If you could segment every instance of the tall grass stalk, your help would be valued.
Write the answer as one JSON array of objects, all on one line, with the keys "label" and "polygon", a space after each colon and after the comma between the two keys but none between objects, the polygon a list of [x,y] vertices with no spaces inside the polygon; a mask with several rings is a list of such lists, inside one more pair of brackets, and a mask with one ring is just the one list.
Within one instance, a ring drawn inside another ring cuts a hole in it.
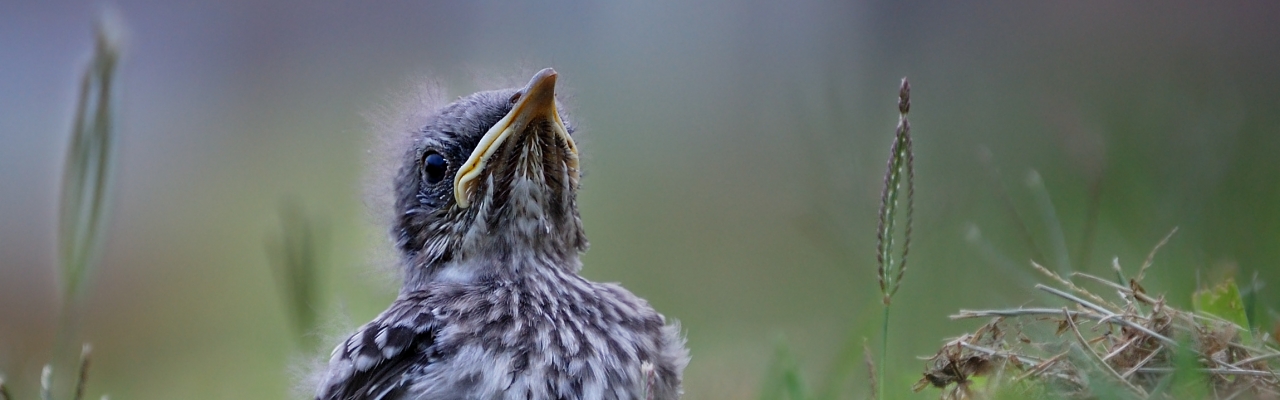
[{"label": "tall grass stalk", "polygon": [[[910,107],[910,85],[906,78],[902,78],[900,88],[898,106],[900,114],[884,181],[879,218],[877,241],[878,280],[882,294],[883,309],[881,353],[878,377],[886,380],[888,343],[891,302],[904,275],[910,242],[913,210],[914,184],[913,156],[909,122],[907,117]],[[904,219],[905,225],[902,235],[901,254],[897,260],[893,259],[897,252],[895,247],[896,227],[899,218]],[[904,182],[906,187],[906,202],[905,213],[898,208],[898,201]],[[878,386],[878,399],[885,399],[885,385],[882,381]]]},{"label": "tall grass stalk", "polygon": [[[114,126],[114,83],[120,56],[119,28],[112,19],[104,18],[96,26],[94,53],[81,81],[61,188],[58,239],[62,302],[53,358],[42,379],[43,393],[46,397],[63,397],[64,390],[73,393],[77,399],[83,394],[83,386],[88,364],[88,347],[78,345],[79,305],[88,276],[96,266],[103,247],[112,174],[114,144],[116,137]],[[73,371],[72,365],[78,365],[80,370],[74,384],[60,384],[73,376],[54,380],[55,366],[57,371]],[[81,350],[79,364],[73,361],[76,349]]]}]

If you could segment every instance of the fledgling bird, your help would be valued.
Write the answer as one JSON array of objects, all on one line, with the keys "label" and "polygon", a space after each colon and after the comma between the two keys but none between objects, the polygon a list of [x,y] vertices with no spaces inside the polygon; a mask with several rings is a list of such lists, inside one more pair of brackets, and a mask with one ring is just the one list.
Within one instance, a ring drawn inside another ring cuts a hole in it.
[{"label": "fledgling bird", "polygon": [[476,93],[441,108],[414,135],[395,180],[395,220],[391,229],[405,270],[403,288],[388,309],[335,348],[316,399],[646,399],[678,399],[681,395],[681,375],[689,359],[678,325],[668,323],[642,299],[615,284],[592,283],[578,275],[581,254],[588,246],[575,200],[580,179],[578,150],[555,98],[556,72],[550,68],[539,71],[525,87]]}]

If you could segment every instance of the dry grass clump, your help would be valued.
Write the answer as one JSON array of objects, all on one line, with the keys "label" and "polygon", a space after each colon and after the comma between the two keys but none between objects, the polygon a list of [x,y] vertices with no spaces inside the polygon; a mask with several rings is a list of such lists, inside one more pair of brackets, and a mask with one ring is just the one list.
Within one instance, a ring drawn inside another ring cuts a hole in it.
[{"label": "dry grass clump", "polygon": [[[985,397],[1094,399],[1098,398],[1175,399],[1198,398],[1221,399],[1280,399],[1280,352],[1267,332],[1249,330],[1234,282],[1228,281],[1217,287],[1196,293],[1195,311],[1180,310],[1166,304],[1164,297],[1148,295],[1140,283],[1150,262],[1150,256],[1137,276],[1122,283],[1083,273],[1073,273],[1070,277],[1084,279],[1116,293],[1112,302],[1033,262],[1034,267],[1067,290],[1038,284],[1034,287],[1067,301],[1062,308],[1018,308],[994,310],[962,310],[951,319],[993,318],[987,325],[947,342],[936,355],[928,358],[923,378],[913,387],[916,392],[930,386],[942,389],[942,399]],[[1120,282],[1125,280],[1118,261],[1112,263]]]}]

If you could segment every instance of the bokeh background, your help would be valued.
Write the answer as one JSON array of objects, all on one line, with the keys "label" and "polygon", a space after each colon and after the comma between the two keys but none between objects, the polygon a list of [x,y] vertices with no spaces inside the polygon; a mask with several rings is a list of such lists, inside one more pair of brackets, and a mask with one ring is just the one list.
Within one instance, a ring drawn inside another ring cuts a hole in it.
[{"label": "bokeh background", "polygon": [[[80,73],[90,57],[94,21],[111,8],[127,31],[120,83],[117,166],[106,248],[86,294],[80,336],[96,346],[88,393],[126,399],[278,398],[296,395],[297,369],[315,356],[296,341],[266,245],[281,234],[281,204],[294,204],[313,221],[321,239],[322,346],[380,312],[396,294],[383,231],[365,199],[378,136],[366,118],[425,79],[441,83],[452,97],[528,78],[522,75],[547,65],[556,68],[580,130],[587,174],[579,201],[592,245],[583,274],[594,280],[620,282],[686,327],[693,360],[684,376],[689,399],[754,398],[780,346],[785,346],[812,383],[843,363],[860,363],[861,337],[876,339],[880,327],[874,256],[877,203],[896,116],[896,86],[903,75],[912,81],[917,209],[910,268],[894,306],[888,384],[901,397],[932,398],[937,392],[910,395],[907,389],[941,341],[975,326],[946,319],[957,308],[1011,307],[1040,300],[1026,261],[1037,256],[1049,267],[1107,273],[1113,256],[1132,271],[1171,228],[1181,229],[1158,255],[1146,287],[1184,306],[1195,287],[1224,276],[1270,283],[1264,305],[1280,309],[1280,108],[1280,8],[1273,2],[1034,2],[722,1],[508,2],[118,1],[112,4],[55,0],[0,3],[0,368],[17,396],[33,399],[41,365],[51,357],[60,306],[55,246],[58,190]],[[864,396],[865,372],[860,366],[839,385],[847,397]]]}]

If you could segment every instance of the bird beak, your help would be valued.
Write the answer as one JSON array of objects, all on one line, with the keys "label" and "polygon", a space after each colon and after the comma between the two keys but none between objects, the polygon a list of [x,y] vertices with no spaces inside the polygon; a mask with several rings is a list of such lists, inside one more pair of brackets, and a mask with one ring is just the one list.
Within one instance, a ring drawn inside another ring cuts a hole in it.
[{"label": "bird beak", "polygon": [[467,160],[456,173],[454,185],[456,203],[461,208],[467,208],[470,204],[469,196],[489,161],[508,139],[514,135],[526,134],[534,130],[527,129],[531,123],[543,120],[547,121],[553,133],[567,144],[569,156],[565,165],[575,183],[578,178],[578,151],[575,143],[568,133],[556,109],[554,93],[557,74],[553,69],[547,68],[538,72],[526,86],[518,92],[520,96],[509,113],[485,133]]}]

